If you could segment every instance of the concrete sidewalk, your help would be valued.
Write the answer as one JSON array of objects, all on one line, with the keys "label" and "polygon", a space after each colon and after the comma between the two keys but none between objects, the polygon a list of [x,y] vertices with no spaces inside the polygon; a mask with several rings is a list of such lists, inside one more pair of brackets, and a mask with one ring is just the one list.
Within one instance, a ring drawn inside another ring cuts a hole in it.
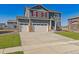
[{"label": "concrete sidewalk", "polygon": [[46,54],[50,53],[48,54],[54,53],[58,53],[56,54],[63,53],[79,53],[79,41],[78,40],[74,40],[70,38],[65,37],[54,33],[48,32],[38,32],[40,33],[36,32],[29,32],[31,33],[27,32],[20,32],[21,39],[22,43],[22,47],[24,51],[24,53],[33,54]]},{"label": "concrete sidewalk", "polygon": [[0,54],[4,54],[14,52],[19,51],[23,51],[22,47],[20,46],[16,47],[14,47],[2,49],[0,49]]}]

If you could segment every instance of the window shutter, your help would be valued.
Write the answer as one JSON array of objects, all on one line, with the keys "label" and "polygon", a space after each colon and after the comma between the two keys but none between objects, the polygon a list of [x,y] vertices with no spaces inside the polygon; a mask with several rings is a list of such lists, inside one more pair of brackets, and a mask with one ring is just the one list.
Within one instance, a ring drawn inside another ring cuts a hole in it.
[{"label": "window shutter", "polygon": [[36,12],[36,17],[38,17],[38,12]]},{"label": "window shutter", "polygon": [[41,17],[45,16],[44,15],[44,12],[41,12]]}]

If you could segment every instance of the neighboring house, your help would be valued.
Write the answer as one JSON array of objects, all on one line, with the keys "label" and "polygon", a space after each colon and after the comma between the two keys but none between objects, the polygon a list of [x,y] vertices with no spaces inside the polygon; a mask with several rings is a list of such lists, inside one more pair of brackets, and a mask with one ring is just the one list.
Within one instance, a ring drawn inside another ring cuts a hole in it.
[{"label": "neighboring house", "polygon": [[4,23],[0,23],[0,30],[2,30],[6,28],[6,24]]},{"label": "neighboring house", "polygon": [[79,32],[79,17],[73,17],[75,18],[68,19],[68,27],[69,31]]},{"label": "neighboring house", "polygon": [[9,20],[8,19],[7,24],[8,29],[16,29],[17,27],[17,21],[15,20]]},{"label": "neighboring house", "polygon": [[24,16],[17,16],[16,19],[18,21],[17,24],[18,22],[18,27],[20,31],[33,32],[46,32],[54,30],[55,23],[56,22],[52,19],[57,17],[58,19],[58,23],[57,21],[56,27],[61,28],[61,13],[56,11],[50,10],[49,10],[41,5],[37,5],[29,8],[25,8],[25,9],[24,13],[25,11]]}]

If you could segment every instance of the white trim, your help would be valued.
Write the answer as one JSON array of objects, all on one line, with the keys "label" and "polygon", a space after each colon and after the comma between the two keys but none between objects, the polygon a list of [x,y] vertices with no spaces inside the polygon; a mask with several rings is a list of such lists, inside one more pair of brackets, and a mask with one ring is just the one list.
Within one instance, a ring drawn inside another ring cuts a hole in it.
[{"label": "white trim", "polygon": [[46,23],[32,23],[32,25],[41,25],[44,26],[42,25],[48,26],[48,24]]}]

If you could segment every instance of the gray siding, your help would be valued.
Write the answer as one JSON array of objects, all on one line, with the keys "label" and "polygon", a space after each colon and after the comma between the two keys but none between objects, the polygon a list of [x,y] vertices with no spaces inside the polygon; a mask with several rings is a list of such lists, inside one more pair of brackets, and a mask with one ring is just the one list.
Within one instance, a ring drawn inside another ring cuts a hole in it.
[{"label": "gray siding", "polygon": [[17,24],[8,24],[8,28],[11,29],[16,29],[17,28]]}]

